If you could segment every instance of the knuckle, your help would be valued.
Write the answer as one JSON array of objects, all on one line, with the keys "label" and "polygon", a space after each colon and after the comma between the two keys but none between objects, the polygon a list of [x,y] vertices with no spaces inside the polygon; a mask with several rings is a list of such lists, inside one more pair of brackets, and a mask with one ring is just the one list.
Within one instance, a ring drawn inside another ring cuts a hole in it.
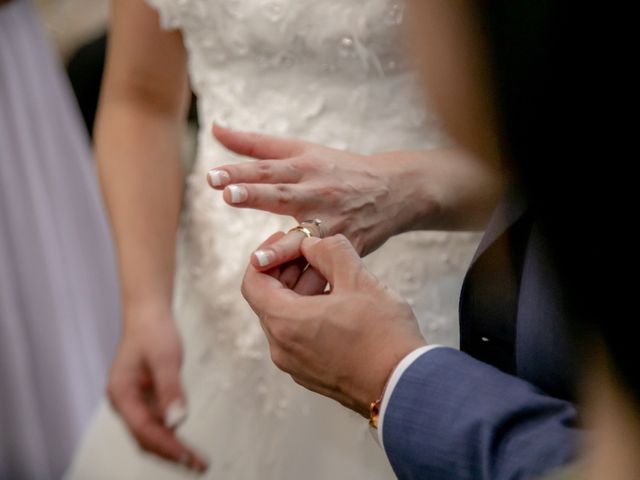
[{"label": "knuckle", "polygon": [[291,188],[287,185],[277,185],[277,201],[280,206],[287,206],[291,204],[294,198],[293,192]]},{"label": "knuckle", "polygon": [[348,239],[341,233],[331,236],[326,239],[326,246],[331,249],[349,249],[351,245]]},{"label": "knuckle", "polygon": [[271,360],[274,365],[279,369],[283,371],[286,371],[286,367],[283,354],[277,349],[272,348],[270,352]]},{"label": "knuckle", "polygon": [[335,190],[333,187],[323,183],[324,184],[318,184],[313,187],[313,191],[316,197],[323,197],[332,196]]},{"label": "knuckle", "polygon": [[355,267],[352,273],[351,278],[351,282],[356,289],[361,289],[371,286],[371,277],[368,271],[364,266],[365,265],[360,264]]},{"label": "knuckle", "polygon": [[273,169],[271,164],[267,162],[258,162],[256,166],[257,178],[258,182],[266,182],[273,178]]},{"label": "knuckle", "polygon": [[313,173],[318,171],[318,161],[312,156],[307,154],[297,158],[291,162],[292,167],[301,173]]},{"label": "knuckle", "polygon": [[295,338],[294,329],[286,322],[278,322],[270,326],[271,334],[281,347],[286,348],[292,343]]}]

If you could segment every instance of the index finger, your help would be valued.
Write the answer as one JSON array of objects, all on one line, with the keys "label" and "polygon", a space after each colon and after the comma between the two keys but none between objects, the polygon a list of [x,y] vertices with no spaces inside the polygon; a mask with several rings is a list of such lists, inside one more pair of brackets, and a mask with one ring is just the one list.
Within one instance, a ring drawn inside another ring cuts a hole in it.
[{"label": "index finger", "polygon": [[258,317],[262,318],[266,315],[278,310],[279,307],[299,298],[299,295],[288,288],[278,279],[266,273],[260,272],[251,264],[249,264],[244,276],[241,289],[241,293]]}]

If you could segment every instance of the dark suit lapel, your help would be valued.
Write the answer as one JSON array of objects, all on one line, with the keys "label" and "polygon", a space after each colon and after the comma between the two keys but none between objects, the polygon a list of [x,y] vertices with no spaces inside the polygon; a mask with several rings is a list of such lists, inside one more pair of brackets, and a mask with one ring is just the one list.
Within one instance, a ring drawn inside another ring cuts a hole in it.
[{"label": "dark suit lapel", "polygon": [[515,186],[509,186],[505,191],[503,196],[493,213],[477,249],[472,261],[472,265],[476,262],[479,257],[521,217],[526,210],[526,204],[519,191]]},{"label": "dark suit lapel", "polygon": [[526,212],[526,206],[515,188],[510,188],[505,193],[494,213],[467,273],[462,288],[460,300],[460,345],[462,350],[480,360],[495,366],[511,374],[516,373],[515,345],[520,272],[531,225],[530,216]]}]

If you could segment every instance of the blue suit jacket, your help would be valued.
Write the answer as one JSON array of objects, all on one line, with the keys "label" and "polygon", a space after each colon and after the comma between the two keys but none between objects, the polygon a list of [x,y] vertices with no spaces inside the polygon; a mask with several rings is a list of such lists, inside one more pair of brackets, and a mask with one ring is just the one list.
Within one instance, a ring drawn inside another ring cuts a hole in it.
[{"label": "blue suit jacket", "polygon": [[572,403],[572,377],[571,356],[565,334],[562,303],[552,270],[546,259],[541,235],[515,191],[511,191],[499,205],[487,229],[464,283],[460,307],[461,351],[448,348],[436,349],[421,357],[405,371],[388,401],[383,426],[384,446],[396,475],[401,479],[478,479],[489,480],[534,478],[571,461],[574,455],[576,439],[576,411]]}]

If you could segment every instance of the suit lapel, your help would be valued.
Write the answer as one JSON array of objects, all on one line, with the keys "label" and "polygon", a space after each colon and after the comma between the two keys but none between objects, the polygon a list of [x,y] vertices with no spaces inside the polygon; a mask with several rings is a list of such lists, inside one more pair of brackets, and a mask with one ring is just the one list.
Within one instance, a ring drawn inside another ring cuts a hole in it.
[{"label": "suit lapel", "polygon": [[477,249],[472,261],[472,265],[476,262],[478,258],[522,216],[526,210],[526,204],[519,191],[514,185],[510,185],[506,190],[502,198],[493,213]]}]

